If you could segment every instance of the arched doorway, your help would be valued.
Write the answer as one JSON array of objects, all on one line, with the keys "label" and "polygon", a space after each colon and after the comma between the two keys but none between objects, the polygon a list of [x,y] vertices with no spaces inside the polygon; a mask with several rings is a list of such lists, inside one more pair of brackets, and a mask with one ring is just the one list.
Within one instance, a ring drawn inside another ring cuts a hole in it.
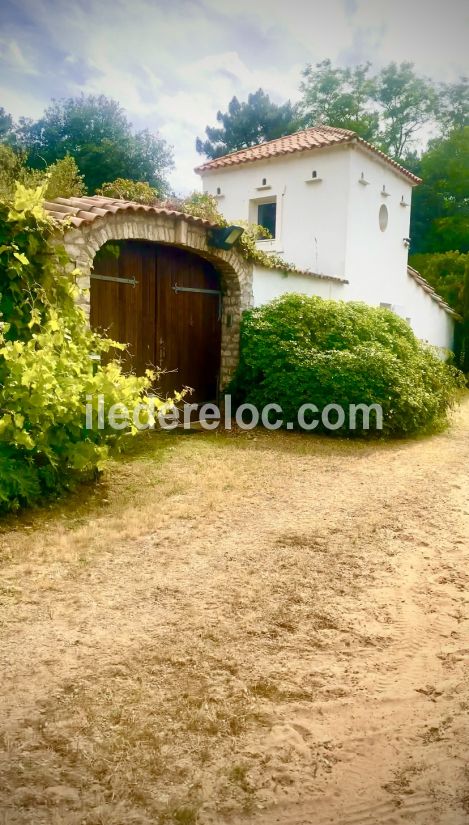
[{"label": "arched doorway", "polygon": [[163,395],[170,395],[177,389],[188,386],[193,389],[191,401],[201,402],[215,400],[218,394],[220,378],[221,312],[222,302],[220,276],[212,263],[193,253],[175,246],[134,240],[125,240],[105,244],[96,255],[90,286],[90,323],[95,330],[104,331],[112,338],[129,346],[123,357],[126,366],[142,376],[147,368],[159,368],[163,371],[158,380],[158,391]]},{"label": "arched doorway", "polygon": [[[209,241],[209,233],[216,225],[205,219],[158,206],[147,205],[99,196],[57,198],[44,204],[45,210],[59,224],[56,241],[63,244],[69,258],[68,268],[74,273],[80,291],[77,301],[89,319],[90,313],[90,292],[95,290],[97,279],[90,280],[92,274],[106,274],[99,265],[99,251],[106,243],[117,244],[123,241],[137,241],[144,246],[155,244],[169,250],[186,252],[198,261],[200,267],[204,262],[210,266],[204,271],[211,288],[213,282],[207,274],[215,272],[220,278],[222,295],[221,310],[221,334],[218,347],[213,346],[211,335],[205,334],[202,339],[208,347],[197,356],[200,372],[203,364],[212,387],[216,369],[211,361],[212,357],[220,364],[220,390],[227,385],[238,363],[239,355],[240,325],[242,312],[252,306],[253,297],[252,290],[253,266],[235,249],[225,250],[214,247]],[[135,342],[134,359],[142,361],[143,347],[147,345],[142,334]],[[174,292],[178,298],[188,301],[192,294],[192,308],[197,309],[197,293]],[[132,298],[125,289],[119,301],[128,320],[132,317],[124,307]],[[142,319],[153,303],[140,296]],[[109,319],[102,320],[94,315],[93,322],[102,327],[110,327]],[[175,313],[181,305],[180,299],[172,308]],[[201,394],[213,394],[209,386]],[[99,302],[104,314],[106,301]],[[189,375],[187,384],[197,383]],[[197,343],[193,354],[199,352]],[[186,281],[180,280],[179,285],[185,285]],[[123,339],[130,338],[127,331]],[[109,286],[113,281],[102,282]],[[173,386],[181,387],[180,381]],[[172,377],[167,380],[173,383]]]}]

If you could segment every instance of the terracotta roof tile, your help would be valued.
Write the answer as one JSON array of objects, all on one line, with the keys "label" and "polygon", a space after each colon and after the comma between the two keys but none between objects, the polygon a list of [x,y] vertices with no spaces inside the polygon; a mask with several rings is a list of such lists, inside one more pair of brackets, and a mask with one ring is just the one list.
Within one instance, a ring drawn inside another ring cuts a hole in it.
[{"label": "terracotta roof tile", "polygon": [[68,219],[72,225],[78,227],[85,223],[91,223],[97,218],[120,212],[148,213],[158,215],[182,217],[190,223],[197,224],[201,226],[210,227],[216,225],[207,220],[163,207],[147,205],[95,195],[87,197],[57,198],[53,201],[45,201],[44,206],[47,213],[56,220],[62,221]]},{"label": "terracotta roof tile", "polygon": [[[210,221],[178,211],[156,206],[144,205],[119,199],[115,199],[97,195],[86,197],[58,198],[53,201],[44,201],[44,207],[47,213],[54,219],[60,221],[68,220],[74,226],[79,227],[93,222],[96,218],[119,212],[145,212],[154,215],[182,217],[189,222],[208,228],[216,225]],[[324,275],[293,268],[285,264],[285,266],[275,265],[270,268],[294,273],[307,275],[314,278],[328,280],[343,283],[349,282],[334,275]]]},{"label": "terracotta roof tile", "polygon": [[407,273],[429,296],[433,300],[441,306],[441,308],[456,319],[461,321],[461,318],[455,310],[451,308],[437,292],[433,288],[425,278],[416,270],[409,265],[407,268]]},{"label": "terracotta roof tile", "polygon": [[401,174],[409,179],[415,184],[420,183],[421,179],[350,130],[321,125],[322,126],[311,127],[283,137],[234,152],[206,162],[198,166],[195,170],[198,174],[218,169],[266,159],[296,152],[329,147],[340,144],[357,144],[377,155]]}]

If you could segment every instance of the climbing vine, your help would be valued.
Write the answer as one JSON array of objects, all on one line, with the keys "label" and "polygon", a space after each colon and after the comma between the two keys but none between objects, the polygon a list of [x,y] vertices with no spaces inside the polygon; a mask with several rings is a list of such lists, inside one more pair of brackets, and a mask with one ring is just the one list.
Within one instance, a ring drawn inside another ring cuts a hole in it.
[{"label": "climbing vine", "polygon": [[[130,409],[142,405],[141,420],[150,414],[146,394],[156,377],[149,372],[143,377],[124,374],[116,359],[102,366],[95,362],[100,356],[109,353],[116,355],[123,346],[94,333],[87,327],[83,312],[77,305],[78,290],[74,282],[75,272],[66,273],[68,260],[64,249],[51,240],[57,228],[43,211],[44,188],[28,189],[18,183],[11,203],[0,201],[0,510],[10,510],[42,500],[45,496],[58,493],[80,479],[97,475],[110,451],[123,449],[130,435],[138,431],[133,424],[124,430],[114,430],[105,419],[102,428],[87,428],[84,405],[88,402],[96,415],[99,395],[107,409],[115,403],[123,403]],[[173,402],[155,399],[155,409],[165,411]]]}]

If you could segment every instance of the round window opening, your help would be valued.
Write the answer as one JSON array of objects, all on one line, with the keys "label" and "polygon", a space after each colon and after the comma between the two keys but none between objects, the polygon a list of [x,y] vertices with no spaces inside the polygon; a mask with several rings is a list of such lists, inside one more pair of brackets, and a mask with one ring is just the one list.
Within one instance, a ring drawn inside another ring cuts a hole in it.
[{"label": "round window opening", "polygon": [[383,232],[386,230],[388,223],[388,210],[386,204],[381,204],[379,211],[379,226],[381,231]]}]

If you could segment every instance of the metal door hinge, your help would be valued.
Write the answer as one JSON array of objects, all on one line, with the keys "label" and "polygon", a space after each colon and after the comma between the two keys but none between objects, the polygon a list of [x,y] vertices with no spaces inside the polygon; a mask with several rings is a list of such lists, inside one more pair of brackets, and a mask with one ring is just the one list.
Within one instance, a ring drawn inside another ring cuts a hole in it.
[{"label": "metal door hinge", "polygon": [[178,286],[177,283],[172,286],[173,291],[177,294],[181,292],[198,293],[213,295],[218,296],[218,316],[217,321],[221,320],[222,302],[222,294],[221,290],[212,289],[204,288],[188,287]]},{"label": "metal door hinge", "polygon": [[122,278],[113,276],[101,275],[96,273],[92,273],[90,277],[92,279],[112,282],[117,283],[129,284],[134,287],[139,283],[134,277],[130,278]]}]

